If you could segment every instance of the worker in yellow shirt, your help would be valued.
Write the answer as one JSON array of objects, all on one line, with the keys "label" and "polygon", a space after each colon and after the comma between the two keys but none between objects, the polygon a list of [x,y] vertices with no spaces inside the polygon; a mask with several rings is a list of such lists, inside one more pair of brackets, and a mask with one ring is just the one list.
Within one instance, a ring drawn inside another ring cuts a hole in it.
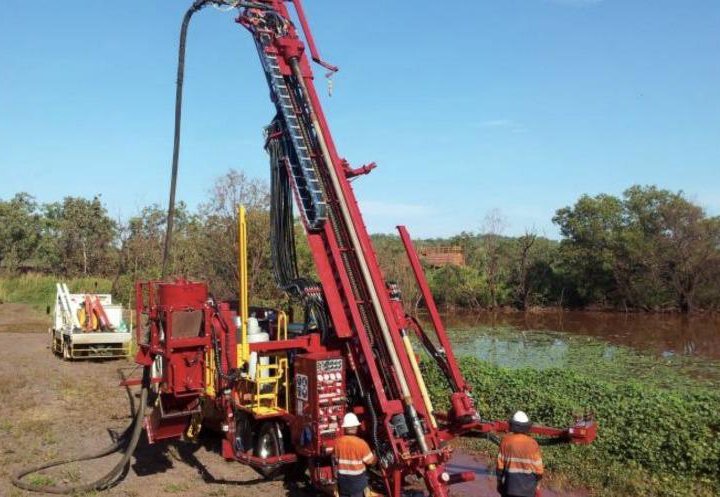
[{"label": "worker in yellow shirt", "polygon": [[539,482],[542,478],[544,470],[540,448],[535,439],[527,435],[532,425],[528,416],[523,411],[517,411],[510,420],[510,433],[503,437],[499,450],[496,469],[497,479],[497,489],[502,497],[536,497]]},{"label": "worker in yellow shirt", "polygon": [[344,417],[342,424],[344,434],[335,443],[335,455],[337,466],[337,483],[340,497],[363,497],[368,486],[367,466],[375,464],[376,458],[369,446],[362,438],[358,437],[357,433],[360,423],[355,413],[347,413]]}]

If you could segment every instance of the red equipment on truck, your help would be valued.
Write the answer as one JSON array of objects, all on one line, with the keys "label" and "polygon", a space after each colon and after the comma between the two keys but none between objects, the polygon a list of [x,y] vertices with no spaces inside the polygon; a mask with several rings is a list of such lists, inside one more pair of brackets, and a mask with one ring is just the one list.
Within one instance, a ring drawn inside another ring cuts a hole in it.
[{"label": "red equipment on truck", "polygon": [[[272,176],[271,238],[275,278],[279,286],[306,311],[303,324],[293,326],[281,310],[248,307],[244,213],[239,215],[241,281],[238,302],[215,302],[204,284],[186,281],[138,283],[137,287],[138,363],[153,368],[159,397],[145,425],[151,442],[196,433],[202,423],[215,425],[224,432],[222,456],[250,465],[269,478],[291,463],[309,472],[310,481],[320,488],[335,483],[333,452],[344,413],[353,412],[362,420],[361,435],[369,442],[380,461],[377,472],[388,496],[401,497],[406,476],[418,476],[433,497],[448,496],[448,485],[473,478],[473,473],[447,474],[445,466],[451,456],[450,438],[470,432],[506,432],[506,421],[484,421],[476,411],[469,387],[460,371],[408,233],[400,226],[400,235],[433,324],[435,339],[427,335],[418,321],[404,314],[399,287],[384,280],[349,180],[372,169],[374,165],[353,169],[337,152],[314,86],[309,57],[287,7],[293,6],[313,60],[332,73],[338,69],[319,58],[300,0],[261,0],[250,2],[218,2],[238,9],[237,22],[249,30],[254,39],[278,115],[266,129],[266,149],[270,157]],[[433,410],[409,335],[413,332],[444,374],[450,389],[450,410],[444,413]],[[294,250],[293,200],[299,209],[320,282],[298,276]],[[576,443],[591,443],[597,428],[590,417],[565,430],[535,426],[534,433]],[[209,2],[199,1],[194,4],[188,16]]]}]

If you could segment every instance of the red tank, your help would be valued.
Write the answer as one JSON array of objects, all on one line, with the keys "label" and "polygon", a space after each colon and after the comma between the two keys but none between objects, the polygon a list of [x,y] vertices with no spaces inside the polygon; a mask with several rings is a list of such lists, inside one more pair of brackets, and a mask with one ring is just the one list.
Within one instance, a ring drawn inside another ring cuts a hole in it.
[{"label": "red tank", "polygon": [[175,309],[192,308],[196,309],[202,307],[208,298],[208,291],[206,283],[198,282],[193,282],[182,279],[178,279],[171,283],[159,283],[157,293],[158,305],[165,307],[171,307]]}]

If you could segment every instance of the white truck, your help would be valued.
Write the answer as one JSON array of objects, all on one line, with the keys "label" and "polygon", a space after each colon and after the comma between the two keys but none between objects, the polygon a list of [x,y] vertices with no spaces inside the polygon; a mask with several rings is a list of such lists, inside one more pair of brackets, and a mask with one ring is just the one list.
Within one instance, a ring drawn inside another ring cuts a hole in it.
[{"label": "white truck", "polygon": [[50,330],[52,351],[67,360],[83,359],[121,358],[129,356],[132,337],[128,327],[123,320],[123,309],[122,305],[112,303],[112,297],[108,294],[72,294],[65,283],[56,283],[57,292],[54,310],[54,325]]}]

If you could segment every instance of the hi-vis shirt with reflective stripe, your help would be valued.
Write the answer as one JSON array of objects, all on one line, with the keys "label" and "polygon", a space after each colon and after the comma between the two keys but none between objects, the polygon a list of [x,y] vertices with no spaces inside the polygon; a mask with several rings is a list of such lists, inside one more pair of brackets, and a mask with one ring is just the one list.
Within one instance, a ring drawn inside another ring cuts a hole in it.
[{"label": "hi-vis shirt with reflective stripe", "polygon": [[366,442],[357,436],[351,435],[343,435],[337,441],[335,447],[335,455],[338,466],[338,475],[355,476],[365,473],[366,465],[372,464],[375,458],[370,448]]},{"label": "hi-vis shirt with reflective stripe", "polygon": [[523,434],[508,434],[502,440],[497,460],[497,471],[507,474],[512,474],[514,473],[542,475],[544,470],[539,446],[533,438]]},{"label": "hi-vis shirt with reflective stripe", "polygon": [[502,440],[497,460],[497,473],[504,496],[509,495],[520,497],[533,497],[536,491],[538,476],[542,475],[544,470],[539,446],[534,439],[526,435],[513,433],[505,436]]}]

